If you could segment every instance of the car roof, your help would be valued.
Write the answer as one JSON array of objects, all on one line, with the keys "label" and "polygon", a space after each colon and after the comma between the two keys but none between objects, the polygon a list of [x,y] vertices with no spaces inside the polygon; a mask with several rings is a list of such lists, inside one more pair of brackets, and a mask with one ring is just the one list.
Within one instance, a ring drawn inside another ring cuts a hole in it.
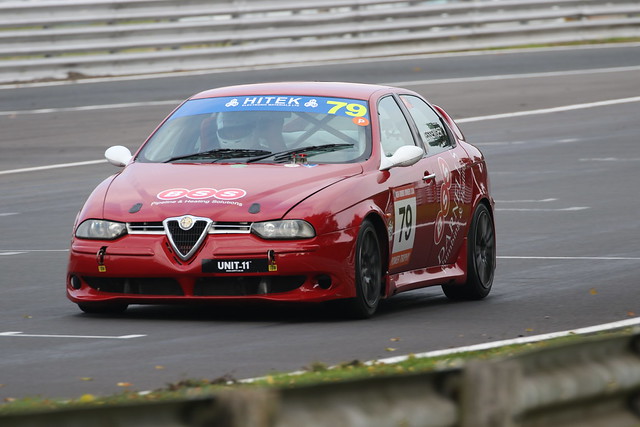
[{"label": "car roof", "polygon": [[392,91],[397,89],[389,86],[369,84],[338,82],[275,82],[273,83],[265,83],[231,86],[212,89],[201,92],[191,97],[191,99],[198,99],[214,97],[240,96],[255,95],[296,95],[337,97],[359,99],[368,99],[375,93],[382,90],[387,91]]}]

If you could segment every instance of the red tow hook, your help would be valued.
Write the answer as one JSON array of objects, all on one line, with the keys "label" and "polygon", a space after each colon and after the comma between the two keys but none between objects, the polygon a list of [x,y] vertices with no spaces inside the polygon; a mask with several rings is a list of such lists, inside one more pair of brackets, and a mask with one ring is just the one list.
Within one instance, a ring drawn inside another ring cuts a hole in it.
[{"label": "red tow hook", "polygon": [[267,251],[268,265],[268,271],[277,271],[277,268],[275,256],[275,251],[271,249]]},{"label": "red tow hook", "polygon": [[98,267],[98,271],[101,272],[106,272],[106,266],[104,265],[104,261],[106,253],[107,246],[102,246],[98,251],[96,255],[97,259]]}]

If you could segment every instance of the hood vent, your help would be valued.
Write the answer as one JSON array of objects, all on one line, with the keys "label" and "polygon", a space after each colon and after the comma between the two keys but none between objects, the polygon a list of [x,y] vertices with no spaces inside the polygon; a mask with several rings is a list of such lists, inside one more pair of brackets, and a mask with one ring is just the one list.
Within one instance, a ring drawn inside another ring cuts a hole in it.
[{"label": "hood vent", "polygon": [[180,217],[168,218],[163,221],[164,228],[172,247],[180,258],[184,261],[188,260],[199,249],[208,233],[212,220],[207,218],[195,217],[188,215]]}]

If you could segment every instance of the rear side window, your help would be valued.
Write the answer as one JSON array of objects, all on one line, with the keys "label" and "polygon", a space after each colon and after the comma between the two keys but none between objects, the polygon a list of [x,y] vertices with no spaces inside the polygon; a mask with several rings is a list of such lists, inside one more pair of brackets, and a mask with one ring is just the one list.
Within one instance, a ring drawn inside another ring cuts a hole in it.
[{"label": "rear side window", "polygon": [[439,153],[452,147],[452,144],[439,116],[430,106],[421,99],[415,96],[409,95],[401,95],[401,98],[405,104],[417,127],[421,138],[424,145],[427,150],[427,155],[431,155]]}]

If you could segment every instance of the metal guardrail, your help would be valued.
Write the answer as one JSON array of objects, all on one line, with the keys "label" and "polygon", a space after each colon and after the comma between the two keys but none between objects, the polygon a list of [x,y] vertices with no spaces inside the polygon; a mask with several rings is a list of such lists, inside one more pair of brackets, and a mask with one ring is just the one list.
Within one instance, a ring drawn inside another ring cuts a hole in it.
[{"label": "metal guardrail", "polygon": [[290,0],[224,0],[213,2],[205,0],[11,0],[0,2],[0,82],[26,81],[87,76],[101,76],[294,64],[324,61],[512,46],[533,43],[565,42],[625,37],[640,37],[640,4],[635,0],[477,0],[307,0],[303,2]]},{"label": "metal guardrail", "polygon": [[56,427],[107,425],[114,427],[143,426],[166,427],[202,427],[206,426],[229,427],[377,427],[399,426],[446,427],[575,427],[636,427],[640,425],[640,329],[636,327],[632,335],[609,338],[594,337],[571,344],[555,345],[504,359],[472,360],[463,366],[422,374],[377,378],[291,388],[269,389],[241,387],[190,400],[148,403],[104,407],[98,406],[12,416],[0,416],[0,425],[19,427],[45,426]]}]

